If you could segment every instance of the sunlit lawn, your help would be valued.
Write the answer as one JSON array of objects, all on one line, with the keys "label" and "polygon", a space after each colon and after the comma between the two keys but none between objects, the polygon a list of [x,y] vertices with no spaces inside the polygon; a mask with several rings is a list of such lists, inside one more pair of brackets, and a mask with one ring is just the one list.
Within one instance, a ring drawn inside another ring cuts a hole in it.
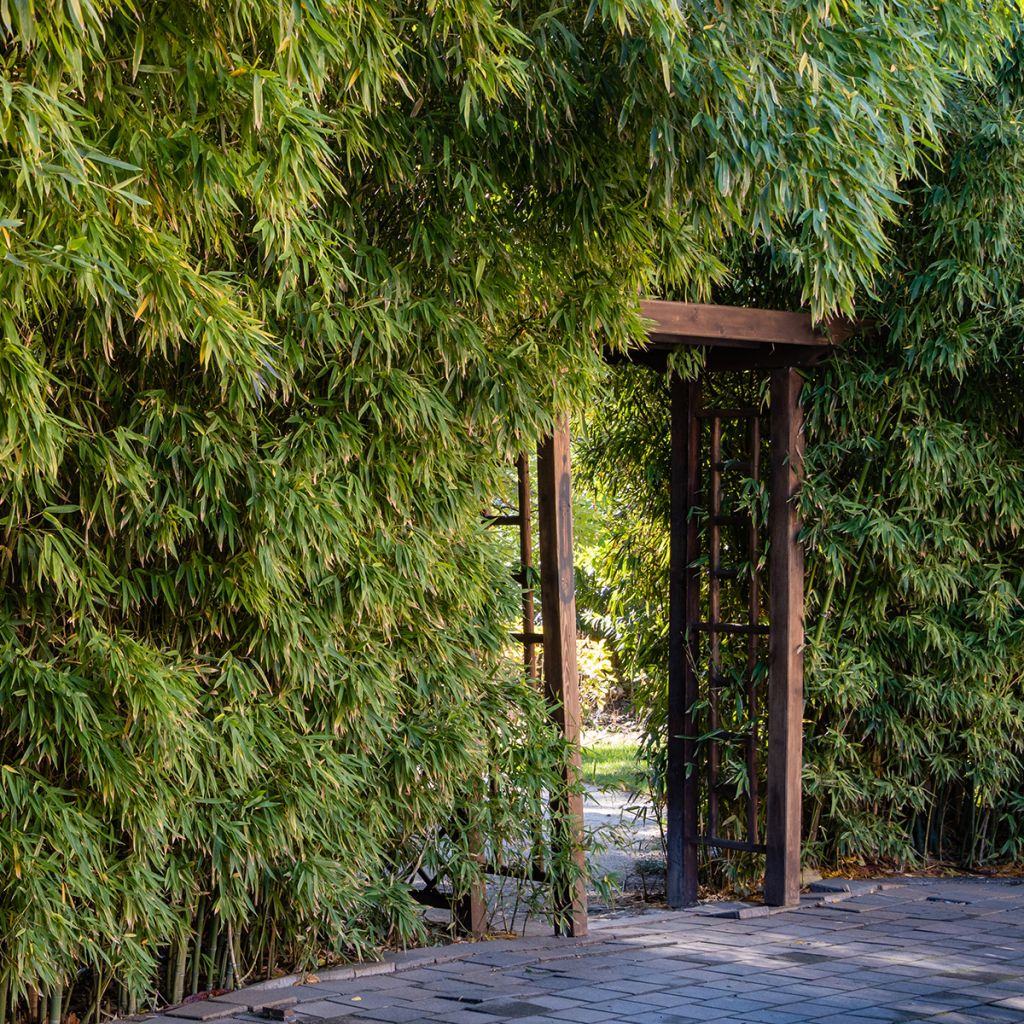
[{"label": "sunlit lawn", "polygon": [[637,768],[636,759],[639,744],[635,735],[624,733],[594,732],[584,734],[582,739],[583,747],[582,755],[584,780],[588,785],[626,790],[636,790],[640,784],[641,776]]}]

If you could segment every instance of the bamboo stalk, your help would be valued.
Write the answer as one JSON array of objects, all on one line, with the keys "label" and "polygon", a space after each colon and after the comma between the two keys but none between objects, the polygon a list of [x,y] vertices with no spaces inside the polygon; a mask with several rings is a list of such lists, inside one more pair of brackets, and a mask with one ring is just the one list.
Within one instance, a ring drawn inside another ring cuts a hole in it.
[{"label": "bamboo stalk", "polygon": [[62,1018],[62,1008],[63,990],[60,986],[54,989],[49,1001],[48,1019],[48,1024],[61,1024]]},{"label": "bamboo stalk", "polygon": [[38,1017],[39,1024],[47,1024],[49,1012],[49,996],[45,993],[41,993],[38,1004],[38,1008],[39,1012]]},{"label": "bamboo stalk", "polygon": [[276,942],[277,936],[276,923],[272,921],[270,934],[267,963],[266,980],[272,980],[276,957]]},{"label": "bamboo stalk", "polygon": [[7,1024],[7,1015],[9,988],[9,983],[6,978],[0,982],[0,1024]]},{"label": "bamboo stalk", "polygon": [[92,1014],[93,1024],[99,1024],[101,1007],[102,1001],[111,979],[108,976],[105,980],[102,970],[97,970],[97,976],[96,991]]},{"label": "bamboo stalk", "polygon": [[199,980],[203,948],[203,942],[207,909],[207,899],[203,896],[199,902],[195,936],[195,948],[193,957],[190,984],[190,991],[194,996],[198,991]]},{"label": "bamboo stalk", "polygon": [[228,944],[225,940],[220,955],[220,960],[219,969],[217,975],[219,988],[228,988],[228,962],[229,958],[228,949]]},{"label": "bamboo stalk", "polygon": [[239,975],[234,939],[232,923],[229,921],[227,925],[227,943],[229,959],[229,975],[224,987],[230,989],[235,989]]},{"label": "bamboo stalk", "polygon": [[179,941],[177,946],[170,1001],[173,1006],[181,1003],[184,997],[184,989],[188,942],[187,937],[182,937]]},{"label": "bamboo stalk", "polygon": [[211,989],[215,987],[217,975],[217,954],[220,932],[220,923],[217,917],[212,917],[210,927],[210,937],[206,955],[207,965],[207,971],[205,977],[205,989]]}]

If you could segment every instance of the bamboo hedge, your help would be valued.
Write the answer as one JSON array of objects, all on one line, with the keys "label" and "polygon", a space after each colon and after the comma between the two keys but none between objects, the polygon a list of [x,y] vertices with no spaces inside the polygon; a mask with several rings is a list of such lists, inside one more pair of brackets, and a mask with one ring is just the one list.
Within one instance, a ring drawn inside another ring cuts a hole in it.
[{"label": "bamboo hedge", "polygon": [[69,1008],[93,1021],[285,969],[416,940],[422,927],[407,884],[415,867],[447,861],[458,892],[477,871],[463,836],[476,829],[491,845],[518,841],[563,755],[539,700],[502,658],[515,598],[499,548],[479,521],[510,460],[548,430],[554,414],[582,407],[598,393],[604,346],[625,346],[644,334],[635,297],[676,287],[704,296],[726,270],[720,254],[729,235],[773,240],[815,311],[852,307],[855,290],[873,281],[897,207],[896,185],[932,146],[950,82],[986,70],[1011,5],[904,1],[880,18],[874,4],[756,3],[735,14],[729,5],[626,0],[563,4],[511,1],[66,0],[1,0],[0,30],[0,1017],[58,1024]]}]

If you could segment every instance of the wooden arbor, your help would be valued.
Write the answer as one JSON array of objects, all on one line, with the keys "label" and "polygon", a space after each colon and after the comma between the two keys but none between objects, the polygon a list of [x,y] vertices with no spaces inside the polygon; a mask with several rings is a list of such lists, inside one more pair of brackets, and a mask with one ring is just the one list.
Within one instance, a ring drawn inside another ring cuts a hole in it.
[{"label": "wooden arbor", "polygon": [[[802,424],[799,369],[825,358],[831,345],[804,314],[651,300],[641,306],[651,323],[647,348],[612,358],[666,370],[668,354],[681,345],[705,349],[705,372],[746,371],[769,374],[770,430],[764,436],[760,404],[716,409],[705,404],[703,382],[672,377],[669,661],[667,798],[668,902],[673,908],[696,904],[699,846],[766,854],[765,900],[772,906],[798,902],[800,869],[803,678],[803,559],[796,502],[802,475]],[[564,768],[570,793],[579,771],[580,706],[577,664],[569,426],[563,419],[537,449],[537,500],[542,628],[537,632],[532,588],[532,500],[527,459],[519,462],[519,508],[516,514],[488,517],[491,524],[519,527],[524,590],[522,635],[527,673],[537,676],[537,648],[543,646],[544,682],[553,717],[573,752]],[[559,878],[535,868],[521,875],[550,885],[564,932],[578,937],[587,931],[586,893],[582,870],[582,798],[574,794],[551,805],[551,840],[577,864],[573,878]],[[768,441],[768,600],[765,608],[760,567],[763,547],[755,516],[730,513],[722,506],[729,472],[760,481],[764,441]],[[747,779],[742,839],[722,836],[723,744],[741,744]],[[748,719],[741,730],[723,728],[724,644],[727,638],[745,645],[739,683]],[[486,895],[480,887],[456,911],[464,931],[481,932],[486,916]],[[746,574],[745,621],[723,619],[723,587]],[[760,815],[760,736],[766,716],[768,752],[764,816]],[[745,453],[726,459],[723,439],[745,437]],[[520,875],[523,869],[488,864],[489,873]],[[738,536],[745,537],[745,569],[737,564]],[[763,691],[763,643],[768,647],[767,695]]]},{"label": "wooden arbor", "polygon": [[[768,438],[769,544],[768,609],[763,608],[760,569],[762,546],[755,517],[722,508],[728,472],[760,480],[763,444],[760,407],[711,408],[704,405],[702,382],[672,378],[672,433],[667,801],[667,896],[672,907],[696,904],[699,846],[766,854],[765,899],[769,905],[789,905],[799,901],[800,871],[804,605],[803,560],[796,500],[802,477],[803,449],[798,367],[814,363],[829,353],[829,339],[815,331],[808,315],[773,311],[650,301],[643,303],[643,314],[652,321],[648,347],[630,358],[664,371],[668,354],[679,345],[706,349],[706,371],[758,371],[770,375],[770,433]],[[744,831],[742,838],[724,837],[720,800],[724,788],[739,789],[736,778],[723,778],[721,753],[725,743],[737,744],[746,777],[745,814],[732,814],[731,825]],[[746,575],[746,614],[740,622],[723,618],[722,588]],[[766,703],[768,755],[763,836],[759,806],[759,735]],[[730,683],[747,720],[738,728],[734,715],[726,728],[722,694]],[[723,643],[743,644],[738,668],[734,649],[730,682],[723,659]],[[767,696],[763,696],[760,645],[768,641]],[[722,444],[725,432],[744,450],[727,459]]]}]

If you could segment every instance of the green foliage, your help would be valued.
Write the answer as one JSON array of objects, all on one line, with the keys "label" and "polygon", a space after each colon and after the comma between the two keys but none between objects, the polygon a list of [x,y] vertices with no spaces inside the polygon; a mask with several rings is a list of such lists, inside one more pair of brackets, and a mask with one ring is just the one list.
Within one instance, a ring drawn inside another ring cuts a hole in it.
[{"label": "green foliage", "polygon": [[1020,64],[1007,65],[997,88],[964,88],[947,127],[948,155],[913,187],[912,202],[896,243],[898,256],[869,315],[877,324],[851,345],[844,358],[810,385],[808,436],[813,442],[806,499],[812,578],[810,688],[814,724],[808,740],[809,839],[828,857],[873,851],[908,859],[927,854],[974,864],[1024,853],[1020,798],[1024,775],[1024,569],[1020,536],[1024,523],[1024,416],[1020,405],[1024,253],[1024,139]]},{"label": "green foliage", "polygon": [[[935,857],[973,866],[1024,853],[1020,795],[1024,784],[1024,454],[1020,351],[1024,330],[1024,148],[1021,65],[1015,56],[1002,67],[994,84],[964,84],[953,94],[942,127],[943,154],[904,186],[905,211],[883,270],[859,310],[865,327],[824,367],[807,373],[807,479],[803,499],[808,572],[804,829],[809,859],[832,866],[849,857],[888,857],[912,864]],[[623,595],[613,608],[618,648],[646,674],[649,720],[647,755],[662,768],[667,601],[668,403],[665,383],[647,370],[616,371],[610,415],[594,420],[580,463],[617,515],[604,543],[603,587]],[[737,250],[731,286],[716,292],[721,302],[796,306],[800,297],[784,264],[766,250]],[[734,863],[726,871],[750,871],[755,865]]]},{"label": "green foliage", "polygon": [[536,2],[347,0],[343,2],[70,0],[65,3],[0,3],[0,395],[0,567],[0,985],[58,991],[83,965],[93,970],[96,1013],[110,979],[123,1007],[180,994],[184,970],[194,985],[414,937],[409,865],[447,855],[462,890],[475,870],[463,839],[437,839],[454,818],[494,843],[522,836],[561,756],[535,696],[503,669],[500,655],[514,600],[497,546],[478,522],[508,460],[596,390],[603,346],[623,347],[643,336],[636,295],[672,288],[703,296],[724,271],[718,253],[730,232],[772,241],[816,311],[845,305],[877,269],[898,181],[931,145],[946,86],[963,70],[983,72],[1006,12],[1003,4],[902,2],[880,18],[875,4],[764,2],[742,8],[665,0],[611,0],[565,6]]},{"label": "green foliage", "polygon": [[584,776],[588,784],[599,787],[635,792],[641,788],[642,779],[637,762],[639,747],[634,737],[628,734],[609,732],[584,737],[582,758]]}]

